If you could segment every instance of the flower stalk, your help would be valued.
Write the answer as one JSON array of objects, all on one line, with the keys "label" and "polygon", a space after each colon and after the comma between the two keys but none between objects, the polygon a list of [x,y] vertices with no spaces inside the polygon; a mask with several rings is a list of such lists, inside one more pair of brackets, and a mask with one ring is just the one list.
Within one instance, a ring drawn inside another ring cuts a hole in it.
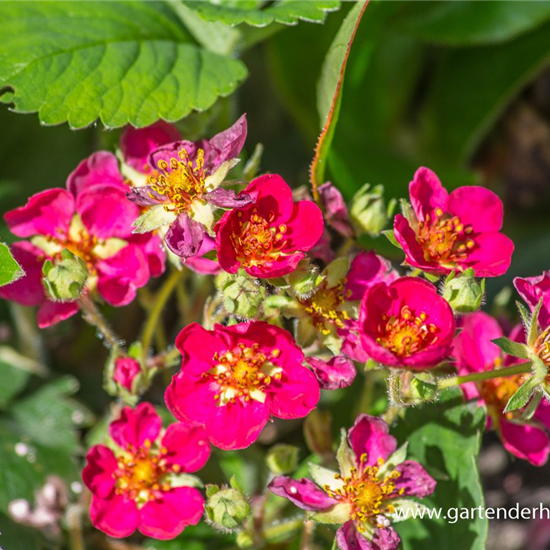
[{"label": "flower stalk", "polygon": [[517,375],[527,373],[531,371],[531,362],[516,365],[512,367],[481,372],[478,372],[462,376],[455,376],[443,378],[437,381],[437,389],[440,390],[471,382],[479,382],[492,379]]}]

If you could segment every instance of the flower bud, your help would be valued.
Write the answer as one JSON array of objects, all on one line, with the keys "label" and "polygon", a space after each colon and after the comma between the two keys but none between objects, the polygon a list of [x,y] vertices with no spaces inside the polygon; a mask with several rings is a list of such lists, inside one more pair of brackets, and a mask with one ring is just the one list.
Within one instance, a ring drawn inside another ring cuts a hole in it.
[{"label": "flower bud", "polygon": [[298,465],[299,449],[295,446],[284,444],[276,444],[268,452],[266,458],[266,462],[269,469],[273,474],[278,475],[287,474],[295,471]]},{"label": "flower bud", "polygon": [[330,456],[333,452],[333,440],[331,430],[331,415],[329,411],[321,411],[315,408],[306,418],[304,425],[304,434],[307,446],[311,451],[320,455]]},{"label": "flower bud", "polygon": [[485,291],[485,281],[483,278],[480,283],[475,277],[473,269],[469,268],[457,277],[454,272],[449,275],[444,283],[443,296],[455,311],[462,313],[468,313],[476,311],[480,308]]},{"label": "flower bud", "polygon": [[231,483],[231,487],[219,488],[212,485],[207,487],[207,492],[208,500],[205,506],[206,513],[210,521],[221,530],[232,531],[238,528],[250,515],[250,506],[245,496],[233,477]]},{"label": "flower bud", "polygon": [[410,395],[412,399],[420,402],[434,399],[437,394],[437,385],[433,376],[429,373],[417,373],[412,379],[410,383]]},{"label": "flower bud", "polygon": [[237,535],[236,540],[238,547],[244,549],[252,548],[254,545],[254,541],[253,537],[249,532],[245,531],[240,531]]},{"label": "flower bud", "polygon": [[118,357],[115,361],[113,376],[113,380],[119,384],[125,389],[132,392],[138,377],[142,371],[141,365],[134,359],[130,357]]},{"label": "flower bud", "polygon": [[304,260],[298,264],[297,268],[287,276],[288,283],[292,288],[297,296],[302,298],[310,296],[322,280],[317,268],[306,260]]},{"label": "flower bud", "polygon": [[350,216],[358,235],[366,233],[374,237],[379,235],[386,225],[393,211],[395,205],[395,201],[391,201],[387,208],[383,196],[383,186],[379,185],[372,188],[368,183],[358,190],[353,198],[350,212]]},{"label": "flower bud", "polygon": [[264,287],[256,283],[256,281],[248,276],[242,270],[236,275],[222,274],[217,277],[215,282],[218,289],[222,292],[224,299],[224,306],[227,312],[238,317],[247,319],[259,317],[266,296],[266,292]]},{"label": "flower bud", "polygon": [[88,277],[88,272],[86,263],[68,250],[64,249],[61,254],[61,259],[55,261],[47,260],[43,266],[43,282],[46,292],[52,300],[61,302],[74,301],[81,295],[85,287]]}]

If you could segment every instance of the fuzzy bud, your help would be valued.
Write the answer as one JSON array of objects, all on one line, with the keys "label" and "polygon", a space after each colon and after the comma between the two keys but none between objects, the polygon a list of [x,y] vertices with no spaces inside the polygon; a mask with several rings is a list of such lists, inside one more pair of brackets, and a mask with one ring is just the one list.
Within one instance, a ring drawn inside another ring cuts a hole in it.
[{"label": "fuzzy bud", "polygon": [[238,528],[249,516],[251,511],[250,506],[244,494],[233,477],[231,480],[231,486],[222,488],[212,485],[207,487],[207,494],[208,500],[205,506],[206,513],[210,521],[221,530],[228,531],[232,531]]},{"label": "fuzzy bud", "polygon": [[443,292],[443,296],[455,311],[461,313],[470,313],[478,310],[481,306],[485,290],[485,280],[478,281],[475,277],[473,269],[469,268],[457,277],[454,272],[447,277],[444,284]]},{"label": "fuzzy bud", "polygon": [[222,292],[224,299],[224,306],[227,312],[237,317],[246,319],[257,318],[260,314],[263,303],[266,297],[266,292],[264,287],[258,284],[242,270],[237,275],[221,274],[216,279],[216,286]]},{"label": "fuzzy bud", "polygon": [[43,283],[47,294],[52,300],[62,302],[74,301],[81,295],[85,287],[88,277],[88,272],[86,263],[68,250],[64,249],[61,254],[61,259],[55,261],[47,260],[43,266]]}]

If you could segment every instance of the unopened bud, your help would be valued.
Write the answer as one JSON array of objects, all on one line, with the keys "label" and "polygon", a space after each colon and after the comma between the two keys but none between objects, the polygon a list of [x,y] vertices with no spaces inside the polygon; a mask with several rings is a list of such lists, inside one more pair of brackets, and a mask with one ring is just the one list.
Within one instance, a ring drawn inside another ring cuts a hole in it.
[{"label": "unopened bud", "polygon": [[43,266],[43,282],[46,292],[52,300],[63,302],[74,301],[81,295],[85,287],[88,277],[88,270],[85,262],[66,249],[61,254],[61,259],[55,261],[47,260]]},{"label": "unopened bud", "polygon": [[331,455],[333,452],[333,440],[331,430],[331,415],[328,410],[322,411],[315,409],[306,417],[304,424],[304,434],[307,446],[313,452],[323,456]]},{"label": "unopened bud", "polygon": [[268,451],[266,458],[266,462],[269,469],[273,474],[278,475],[288,474],[296,470],[298,466],[299,450],[297,447],[285,444],[277,444]]},{"label": "unopened bud", "polygon": [[216,279],[216,286],[222,292],[224,299],[224,306],[227,312],[238,317],[247,319],[259,317],[263,303],[266,297],[266,292],[264,287],[258,284],[241,270],[237,275],[221,274]]},{"label": "unopened bud", "polygon": [[135,359],[128,357],[118,357],[115,361],[113,376],[113,380],[129,392],[133,392],[135,388],[138,376],[143,372],[141,366]]},{"label": "unopened bud", "polygon": [[419,373],[410,381],[410,395],[413,400],[424,401],[428,401],[434,399],[437,394],[437,385],[432,375],[428,373]]},{"label": "unopened bud", "polygon": [[371,188],[369,184],[365,184],[353,197],[350,216],[358,235],[366,233],[374,237],[379,235],[386,225],[392,213],[396,203],[392,200],[387,207],[383,197],[383,186],[379,185]]},{"label": "unopened bud", "polygon": [[244,494],[233,478],[231,481],[231,487],[219,488],[215,486],[207,486],[207,492],[208,500],[205,506],[206,513],[210,521],[221,530],[232,531],[238,528],[250,515],[250,506]]},{"label": "unopened bud", "polygon": [[469,268],[460,275],[456,277],[453,271],[444,282],[443,296],[455,311],[462,313],[468,313],[476,311],[480,308],[485,291],[485,280],[478,281],[475,277],[473,269]]},{"label": "unopened bud", "polygon": [[298,264],[297,268],[287,276],[288,283],[292,288],[297,296],[302,297],[300,298],[308,297],[312,294],[322,279],[317,268],[306,260],[304,260]]}]

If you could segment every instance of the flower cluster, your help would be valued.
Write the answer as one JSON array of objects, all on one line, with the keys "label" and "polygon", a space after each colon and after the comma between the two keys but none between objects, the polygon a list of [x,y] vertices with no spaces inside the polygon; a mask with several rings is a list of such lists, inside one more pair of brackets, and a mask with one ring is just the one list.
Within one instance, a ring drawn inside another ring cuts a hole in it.
[{"label": "flower cluster", "polygon": [[[385,234],[397,248],[391,260],[360,246],[360,236],[378,237],[392,216],[393,204],[385,205],[382,186],[360,188],[349,211],[341,192],[328,181],[315,192],[316,202],[303,190],[294,190],[277,174],[256,174],[255,163],[238,164],[248,135],[245,115],[209,140],[187,141],[175,126],[162,121],[143,129],[126,128],[117,155],[102,150],[83,160],[69,176],[64,187],[48,189],[30,197],[27,204],[4,214],[8,228],[20,239],[11,249],[27,276],[0,289],[1,297],[38,308],[38,326],[46,328],[79,312],[101,332],[110,348],[105,387],[108,393],[134,406],[147,394],[157,373],[182,364],[164,386],[164,404],[176,421],[163,429],[161,418],[151,403],[141,402],[135,409],[116,404],[105,443],[90,448],[82,477],[91,494],[91,523],[111,537],[128,537],[137,530],[147,537],[170,540],[206,515],[209,522],[222,529],[239,531],[243,548],[254,543],[261,515],[233,477],[226,487],[206,486],[190,474],[205,466],[212,445],[225,451],[243,449],[258,441],[268,444],[279,430],[291,428],[325,402],[321,390],[344,392],[355,380],[387,372],[374,383],[388,380],[390,417],[411,402],[429,401],[450,386],[460,386],[465,400],[482,404],[488,412],[487,428],[495,429],[509,453],[540,467],[550,454],[550,272],[515,280],[515,287],[528,306],[521,307],[525,328],[479,310],[484,299],[484,277],[502,276],[510,266],[513,242],[502,233],[503,207],[497,195],[484,187],[466,186],[447,192],[433,171],[420,167],[409,186],[410,196]],[[338,449],[339,473],[311,464],[311,478],[274,477],[268,489],[304,510],[312,521],[337,525],[336,543],[341,550],[394,550],[401,542],[392,525],[437,488],[429,473],[441,467],[406,459],[406,441],[399,449],[387,423],[376,417],[360,414]],[[101,315],[101,303],[122,307],[134,302],[138,293],[147,317],[141,336],[127,348]],[[291,473],[298,468],[298,448],[280,443],[269,451],[267,463],[273,474]],[[330,430],[306,421],[306,439],[325,465],[335,461],[331,441],[315,444]],[[163,322],[163,308],[176,296],[183,323]],[[142,288],[167,271],[171,273],[151,291]]]}]

